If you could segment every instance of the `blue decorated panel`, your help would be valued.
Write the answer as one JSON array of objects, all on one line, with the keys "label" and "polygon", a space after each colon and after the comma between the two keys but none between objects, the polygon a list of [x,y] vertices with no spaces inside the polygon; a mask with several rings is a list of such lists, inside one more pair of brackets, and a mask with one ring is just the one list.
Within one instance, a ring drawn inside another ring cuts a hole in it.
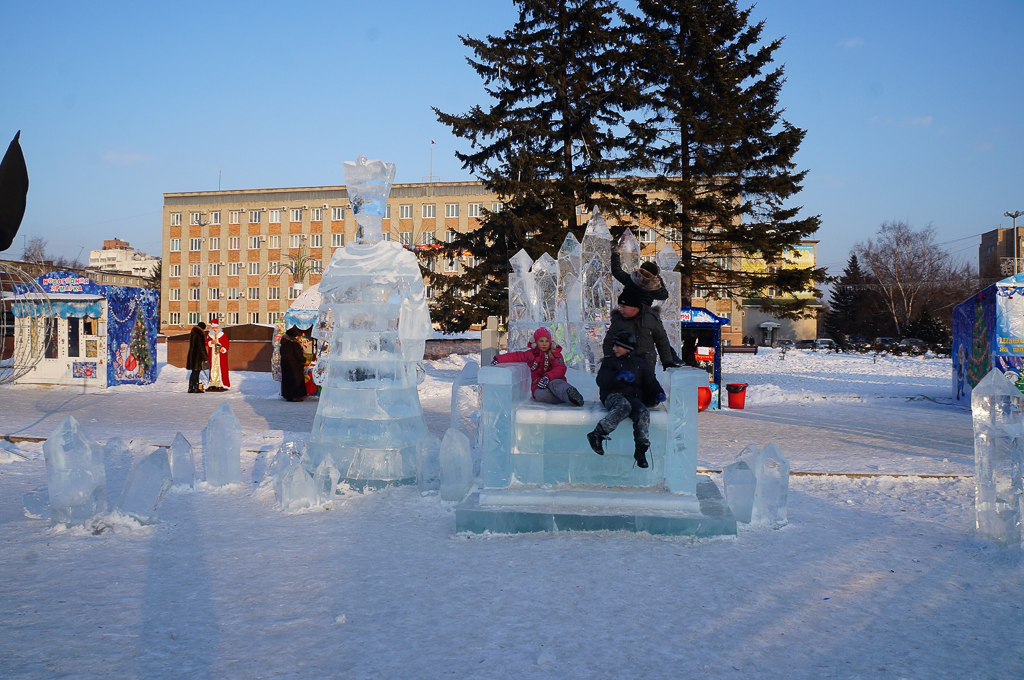
[{"label": "blue decorated panel", "polygon": [[159,295],[157,290],[122,286],[104,286],[107,302],[108,358],[107,373],[108,385],[125,384],[149,384],[155,381],[157,372],[156,357],[156,342],[158,331]]}]

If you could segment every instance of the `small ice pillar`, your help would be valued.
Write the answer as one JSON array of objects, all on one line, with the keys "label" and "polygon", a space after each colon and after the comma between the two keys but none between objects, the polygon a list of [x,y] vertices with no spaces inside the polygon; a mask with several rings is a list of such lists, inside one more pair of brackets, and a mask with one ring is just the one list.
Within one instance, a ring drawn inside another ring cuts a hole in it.
[{"label": "small ice pillar", "polygon": [[677,352],[681,352],[681,328],[680,321],[681,299],[681,273],[674,271],[680,260],[679,255],[671,245],[666,244],[657,255],[656,259],[664,285],[668,293],[668,298],[664,302],[661,316],[665,330],[671,345]]},{"label": "small ice pillar", "polygon": [[789,462],[774,444],[767,444],[761,450],[758,456],[755,471],[757,485],[750,522],[757,524],[785,524],[788,520],[788,487],[790,467]]},{"label": "small ice pillar", "polygon": [[[631,229],[626,228],[619,241],[617,247],[617,251],[619,259],[620,267],[625,274],[631,275],[639,268],[640,262],[640,247]],[[616,301],[624,286],[617,280],[613,279],[612,284],[612,293]]]},{"label": "small ice pillar", "polygon": [[724,498],[737,522],[750,523],[757,489],[757,477],[755,471],[759,454],[757,447],[751,443],[742,451],[734,462],[724,467],[722,477]]},{"label": "small ice pillar", "polygon": [[987,374],[972,391],[971,400],[975,440],[976,524],[979,534],[996,543],[1009,546],[1020,546],[1022,541],[1021,520],[1021,505],[1024,494],[1022,479],[1024,472],[1024,417],[1022,413],[1024,397],[997,368]]},{"label": "small ice pillar", "polygon": [[532,334],[535,329],[532,324],[535,316],[536,298],[536,293],[531,269],[533,265],[533,261],[525,251],[521,249],[510,260],[512,271],[509,275],[509,302],[508,335],[507,342],[510,349],[523,349],[532,338]]},{"label": "small ice pillar", "polygon": [[192,446],[179,431],[175,437],[169,450],[169,463],[171,468],[173,485],[181,485],[193,487],[195,479],[195,466]]},{"label": "small ice pillar", "polygon": [[480,391],[478,383],[478,377],[479,365],[474,361],[468,361],[452,384],[450,407],[450,427],[462,431],[475,447],[478,441],[478,423],[480,412]]},{"label": "small ice pillar", "polygon": [[74,417],[67,416],[43,445],[51,519],[54,524],[81,525],[94,516],[106,511],[106,476],[101,448],[84,431]]},{"label": "small ice pillar", "polygon": [[563,356],[568,366],[577,369],[581,368],[582,359],[580,339],[580,333],[582,318],[582,248],[576,237],[570,231],[566,236],[560,248],[557,260],[558,273],[556,295],[556,322],[552,332],[563,349]]},{"label": "small ice pillar", "polygon": [[428,433],[423,436],[417,444],[417,466],[416,470],[418,487],[421,494],[439,490],[441,473],[440,468],[440,439]]},{"label": "small ice pillar", "polygon": [[292,511],[310,507],[316,504],[318,500],[318,491],[314,476],[310,474],[301,460],[295,458],[275,479],[275,496],[280,508],[286,511]]},{"label": "small ice pillar", "polygon": [[615,305],[615,299],[612,294],[611,257],[611,234],[601,213],[595,208],[587,225],[582,244],[582,298],[581,369],[595,374],[603,357],[603,339]]},{"label": "small ice pillar", "polygon": [[152,524],[156,522],[158,510],[172,484],[172,473],[170,461],[166,450],[160,449],[151,453],[134,465],[130,471],[117,504],[118,511],[135,519],[142,524]]},{"label": "small ice pillar", "polygon": [[464,434],[449,427],[441,443],[439,456],[440,464],[440,494],[441,500],[450,501],[461,501],[473,486],[474,480],[470,443]]},{"label": "small ice pillar", "polygon": [[202,435],[203,447],[203,460],[207,484],[218,486],[241,483],[241,463],[240,459],[242,430],[239,421],[226,401],[220,404],[211,415]]},{"label": "small ice pillar", "polygon": [[385,209],[388,188],[394,176],[394,165],[361,159],[344,165],[348,195],[362,233],[357,241],[335,251],[319,285],[322,300],[317,334],[325,339],[330,352],[319,356],[317,368],[323,384],[307,452],[311,469],[316,470],[327,454],[350,486],[375,488],[390,484],[409,484],[415,482],[416,444],[425,431],[418,391],[420,376],[417,366],[423,358],[425,342],[432,332],[424,285],[416,256],[396,242],[380,240],[378,228]]}]

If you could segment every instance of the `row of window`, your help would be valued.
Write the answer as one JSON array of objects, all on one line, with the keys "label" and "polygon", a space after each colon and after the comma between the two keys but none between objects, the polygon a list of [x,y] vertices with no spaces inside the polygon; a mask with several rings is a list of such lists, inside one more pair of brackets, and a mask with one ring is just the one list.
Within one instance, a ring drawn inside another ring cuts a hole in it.
[{"label": "row of window", "polygon": [[[248,236],[248,246],[249,250],[259,250],[265,242],[270,250],[281,249],[281,235],[270,235],[268,236]],[[323,248],[323,234],[289,234],[288,239],[288,248],[300,248],[305,239],[309,239],[311,248]],[[436,231],[422,231],[420,241],[422,245],[437,244]],[[191,252],[201,252],[204,238],[189,238],[187,249]],[[331,237],[331,248],[345,247],[345,235],[341,233],[333,233]],[[399,242],[403,245],[413,245],[413,231],[399,231]],[[220,251],[221,241],[220,237],[208,237],[208,251]],[[228,250],[240,250],[241,236],[228,237]],[[181,252],[182,238],[171,238],[170,243],[170,252]],[[447,243],[453,242],[458,232],[449,229],[444,236]],[[391,240],[391,234],[385,231],[384,240]]]},{"label": "row of window", "polygon": [[[243,265],[247,264],[247,274],[254,276],[261,276],[261,263],[257,262],[240,263],[242,262],[234,262],[227,264],[227,276],[241,276],[243,269]],[[206,276],[220,276],[224,263],[208,263]],[[189,267],[189,277],[203,277],[202,263],[191,263]],[[267,267],[266,275],[280,275],[282,271],[282,264],[278,262],[270,262]],[[178,264],[169,265],[169,276],[173,278],[181,276],[182,265]],[[323,261],[319,259],[308,260],[309,267],[314,271],[323,270]]]},{"label": "row of window", "polygon": [[[216,319],[226,325],[238,325],[240,322],[240,314],[237,312],[229,312],[222,316],[216,313],[209,313],[207,320],[210,321]],[[181,325],[181,319],[182,317],[180,312],[169,312],[169,325],[176,326]],[[194,325],[200,322],[200,312],[187,312],[187,324]],[[272,312],[268,314],[268,323],[272,324],[280,320],[284,320],[284,313],[278,312]],[[255,324],[260,324],[260,312],[249,312],[247,316],[248,323]]]},{"label": "row of window", "polygon": [[[303,222],[304,213],[308,210],[311,221],[323,221],[323,208],[294,208],[292,209],[275,209],[267,210],[269,223],[281,223],[283,214],[290,213],[290,222]],[[208,221],[203,220],[204,212],[189,212],[189,223],[194,226],[221,225],[221,211],[210,211],[208,215]],[[445,203],[445,218],[456,218],[460,216],[460,203]],[[421,217],[427,219],[436,218],[437,204],[422,204],[421,209]],[[483,214],[483,203],[469,203],[467,216],[480,218]],[[261,224],[263,209],[248,210],[248,224]],[[333,207],[331,211],[331,221],[344,221],[346,214],[346,207]],[[412,219],[414,205],[399,205],[399,219]],[[229,211],[229,224],[240,224],[244,210]],[[182,222],[182,213],[171,213],[170,218],[170,226],[180,226]],[[498,212],[502,209],[503,203],[492,203],[491,208],[492,212]],[[384,218],[391,219],[391,206],[387,205]]]},{"label": "row of window", "polygon": [[[228,287],[226,291],[226,300],[238,300],[244,298],[251,300],[259,300],[261,288],[257,287],[248,287],[246,293],[242,293],[239,287]],[[268,300],[281,300],[281,288],[277,286],[268,287]],[[221,290],[217,287],[207,288],[207,299],[213,301],[221,299]],[[181,301],[181,289],[171,288],[168,292],[168,301]],[[202,288],[189,288],[189,301],[200,301]],[[293,300],[299,297],[301,290],[293,287],[287,287],[288,299]]]}]

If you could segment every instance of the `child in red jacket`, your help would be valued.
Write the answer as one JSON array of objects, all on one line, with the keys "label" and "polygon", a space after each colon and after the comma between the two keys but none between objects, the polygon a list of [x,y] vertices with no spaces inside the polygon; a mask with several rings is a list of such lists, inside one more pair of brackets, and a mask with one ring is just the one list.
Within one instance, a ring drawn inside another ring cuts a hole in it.
[{"label": "child in red jacket", "polygon": [[531,371],[533,398],[539,402],[551,404],[568,403],[578,406],[584,405],[584,399],[579,391],[565,380],[566,368],[560,346],[552,345],[550,332],[545,328],[538,328],[534,334],[534,340],[526,351],[514,352],[496,355],[492,361],[492,365],[519,362],[528,364]]}]

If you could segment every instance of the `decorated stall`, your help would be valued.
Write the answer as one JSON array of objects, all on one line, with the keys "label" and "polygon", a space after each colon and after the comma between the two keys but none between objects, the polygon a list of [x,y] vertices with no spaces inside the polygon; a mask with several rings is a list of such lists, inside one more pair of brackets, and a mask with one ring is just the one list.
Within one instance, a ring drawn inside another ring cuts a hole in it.
[{"label": "decorated stall", "polygon": [[313,382],[313,373],[320,343],[312,335],[312,328],[316,324],[320,309],[321,297],[319,291],[319,283],[311,286],[295,299],[286,311],[284,319],[275,323],[274,348],[272,363],[272,371],[275,380],[281,381],[280,347],[281,337],[289,328],[296,327],[301,331],[300,343],[306,356],[306,374],[307,394],[317,393],[320,387]]},{"label": "decorated stall", "polygon": [[998,369],[1019,389],[1024,390],[1024,299],[1024,272],[988,286],[954,308],[952,334],[952,390],[955,403],[970,405],[971,390],[991,369]]},{"label": "decorated stall", "polygon": [[132,287],[99,285],[87,277],[74,272],[56,271],[38,277],[35,281],[50,301],[47,320],[38,316],[40,307],[31,303],[41,293],[26,286],[16,286],[10,297],[11,308],[15,321],[15,344],[24,343],[28,346],[41,348],[42,356],[34,368],[18,379],[19,383],[95,386],[100,387],[122,384],[151,384],[156,378],[156,340],[158,329],[159,294],[156,290]]},{"label": "decorated stall", "polygon": [[[689,365],[694,365],[703,369],[708,373],[709,387],[711,394],[710,402],[707,408],[714,409],[721,409],[721,327],[728,323],[728,319],[716,315],[703,308],[685,307],[680,310],[680,318],[683,355],[683,361]],[[689,346],[693,348],[692,364],[687,354]]]}]

